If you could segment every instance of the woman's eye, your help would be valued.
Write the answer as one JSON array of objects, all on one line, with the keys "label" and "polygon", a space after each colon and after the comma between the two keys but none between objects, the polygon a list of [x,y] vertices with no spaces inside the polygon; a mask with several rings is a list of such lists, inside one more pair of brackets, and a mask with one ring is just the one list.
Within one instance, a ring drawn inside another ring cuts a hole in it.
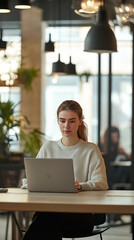
[{"label": "woman's eye", "polygon": [[61,123],[65,123],[65,120],[60,120]]},{"label": "woman's eye", "polygon": [[74,123],[76,121],[72,120],[71,119],[70,123]]}]

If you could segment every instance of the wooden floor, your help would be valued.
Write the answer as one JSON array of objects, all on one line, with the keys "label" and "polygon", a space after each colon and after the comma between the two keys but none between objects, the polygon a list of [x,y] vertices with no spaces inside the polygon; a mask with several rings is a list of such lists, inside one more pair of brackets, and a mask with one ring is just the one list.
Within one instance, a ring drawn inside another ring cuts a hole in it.
[{"label": "wooden floor", "polygon": [[[131,225],[126,225],[124,226],[112,227],[104,233],[103,234],[103,240],[132,240],[131,227]],[[0,213],[0,240],[5,240],[6,221],[6,215],[1,215]],[[100,240],[99,236],[98,235],[93,237],[87,238],[79,238],[79,240]],[[11,237],[11,220],[9,224],[8,239],[6,240],[12,240]],[[45,240],[45,238],[43,239]],[[65,240],[65,238],[63,239]]]}]

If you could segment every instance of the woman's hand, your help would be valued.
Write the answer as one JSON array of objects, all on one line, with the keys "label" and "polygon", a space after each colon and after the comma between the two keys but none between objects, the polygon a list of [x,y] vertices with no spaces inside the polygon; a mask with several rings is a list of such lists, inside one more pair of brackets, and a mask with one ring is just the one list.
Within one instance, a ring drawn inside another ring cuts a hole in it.
[{"label": "woman's hand", "polygon": [[75,188],[79,190],[83,188],[82,187],[78,182],[76,179],[75,184]]}]

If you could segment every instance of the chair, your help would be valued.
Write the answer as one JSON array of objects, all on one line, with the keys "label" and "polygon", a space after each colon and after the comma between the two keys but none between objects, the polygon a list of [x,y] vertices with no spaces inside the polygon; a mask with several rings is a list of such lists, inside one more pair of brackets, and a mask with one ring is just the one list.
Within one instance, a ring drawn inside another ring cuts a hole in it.
[{"label": "chair", "polygon": [[[87,235],[89,236],[85,236],[83,237],[88,237],[98,235],[100,235],[100,240],[103,240],[102,235],[102,233],[108,229],[108,227],[100,227],[102,228],[95,229],[89,234]],[[75,240],[75,238],[72,238],[72,240]],[[78,237],[77,236],[77,238],[78,238]]]},{"label": "chair", "polygon": [[[91,237],[91,236],[100,235],[100,240],[103,240],[102,235],[102,233],[109,229],[109,227],[99,227],[99,225],[104,224],[106,220],[106,214],[94,214],[93,216],[94,220],[93,218],[94,222],[94,227],[93,231],[88,233],[84,235],[76,235],[74,236],[70,235],[72,236],[68,235],[62,237],[67,238],[72,238],[72,240],[74,240],[76,238]],[[22,228],[21,231],[25,233],[27,231],[28,227],[24,228]]]},{"label": "chair", "polygon": [[68,235],[63,237],[66,238],[72,238],[72,240],[79,238],[89,237],[97,235],[100,235],[100,240],[103,240],[102,235],[102,233],[109,229],[109,227],[99,227],[99,225],[101,225],[105,223],[106,219],[106,214],[94,214],[93,217],[94,224],[94,228],[92,232],[87,233],[84,235],[80,235],[70,236]]}]

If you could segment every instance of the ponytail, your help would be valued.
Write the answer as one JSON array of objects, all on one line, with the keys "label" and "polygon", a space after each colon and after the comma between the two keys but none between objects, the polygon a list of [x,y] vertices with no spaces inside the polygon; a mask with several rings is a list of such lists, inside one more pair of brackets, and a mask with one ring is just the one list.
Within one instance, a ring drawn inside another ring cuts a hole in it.
[{"label": "ponytail", "polygon": [[83,141],[88,141],[87,132],[87,127],[86,127],[84,122],[83,121],[82,119],[82,124],[79,126],[78,131],[78,136],[79,138],[85,140]]}]

